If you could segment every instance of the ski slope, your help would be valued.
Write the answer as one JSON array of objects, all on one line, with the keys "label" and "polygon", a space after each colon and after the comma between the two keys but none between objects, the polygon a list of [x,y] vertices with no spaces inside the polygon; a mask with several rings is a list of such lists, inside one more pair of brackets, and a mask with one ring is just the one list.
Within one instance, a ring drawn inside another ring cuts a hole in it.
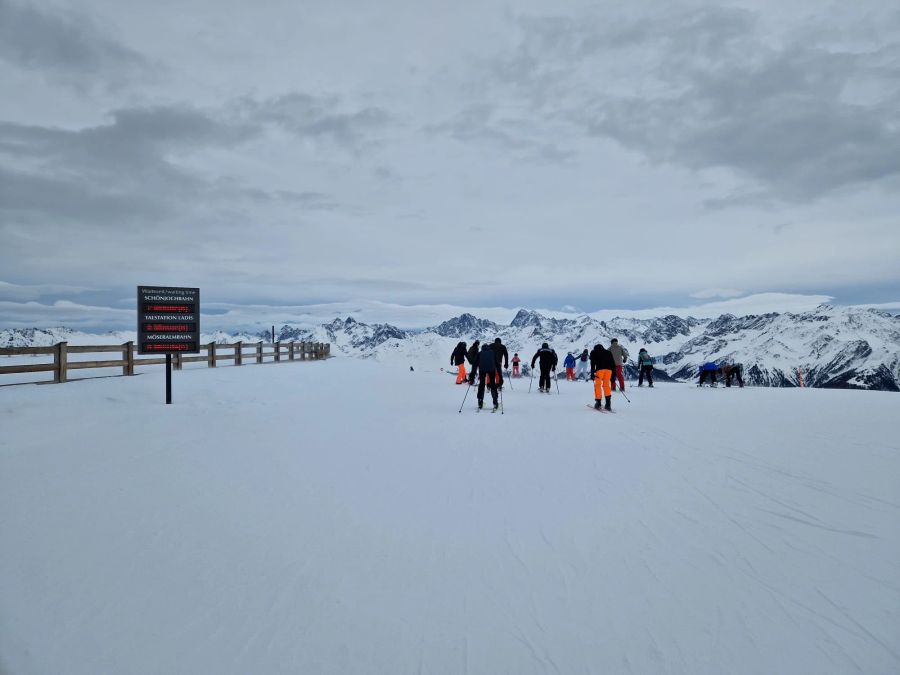
[{"label": "ski slope", "polygon": [[504,414],[474,413],[474,397],[457,413],[465,388],[427,362],[408,366],[341,359],[175,372],[173,406],[163,406],[163,373],[56,385],[0,388],[0,674],[67,674],[499,673],[898,673],[900,665],[900,441],[895,431],[899,399],[892,393],[809,389],[704,389],[678,384],[628,390],[631,404],[616,395],[613,415],[588,410],[591,386],[559,382],[561,395],[526,394],[528,380],[516,380],[504,394]]}]

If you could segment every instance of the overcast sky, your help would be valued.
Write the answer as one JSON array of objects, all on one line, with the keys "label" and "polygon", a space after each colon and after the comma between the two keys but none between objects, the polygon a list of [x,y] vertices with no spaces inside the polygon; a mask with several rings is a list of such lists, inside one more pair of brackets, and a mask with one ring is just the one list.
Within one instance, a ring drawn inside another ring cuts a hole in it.
[{"label": "overcast sky", "polygon": [[371,303],[591,311],[606,308],[688,307],[769,293],[773,311],[826,297],[840,303],[900,304],[900,4],[893,0],[698,3],[667,0],[656,2],[334,1],[130,0],[0,0],[0,327],[94,321],[115,328],[133,307],[136,284],[200,286],[205,307],[268,322],[285,307]]}]

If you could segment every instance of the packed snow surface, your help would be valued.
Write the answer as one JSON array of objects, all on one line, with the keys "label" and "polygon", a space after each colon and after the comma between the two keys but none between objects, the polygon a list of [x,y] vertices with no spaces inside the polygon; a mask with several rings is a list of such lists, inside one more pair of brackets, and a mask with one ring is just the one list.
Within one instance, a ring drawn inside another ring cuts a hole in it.
[{"label": "packed snow surface", "polygon": [[900,441],[896,432],[897,394],[861,391],[753,388],[711,389],[674,384],[627,391],[631,404],[616,394],[613,414],[590,411],[591,385],[559,382],[561,394],[527,394],[528,380],[516,380],[504,393],[504,414],[475,413],[473,392],[458,415],[465,388],[434,366],[407,367],[362,360],[313,361],[175,372],[175,405],[163,406],[163,372],[58,385],[0,388],[0,672],[12,674],[478,673],[900,673]]}]

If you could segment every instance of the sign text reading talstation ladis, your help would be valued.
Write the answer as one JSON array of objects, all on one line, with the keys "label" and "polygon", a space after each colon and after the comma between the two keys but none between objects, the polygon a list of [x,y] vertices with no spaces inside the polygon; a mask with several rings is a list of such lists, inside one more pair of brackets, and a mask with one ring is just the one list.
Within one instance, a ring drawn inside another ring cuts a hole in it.
[{"label": "sign text reading talstation ladis", "polygon": [[199,288],[148,286],[138,286],[138,345],[140,354],[198,353],[199,349],[200,332],[199,317]]}]

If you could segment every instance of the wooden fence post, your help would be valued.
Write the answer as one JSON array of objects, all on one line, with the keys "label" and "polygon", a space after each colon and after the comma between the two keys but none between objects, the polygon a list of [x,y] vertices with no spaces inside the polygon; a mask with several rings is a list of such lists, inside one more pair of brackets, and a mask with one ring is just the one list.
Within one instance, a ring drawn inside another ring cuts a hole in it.
[{"label": "wooden fence post", "polygon": [[126,363],[123,367],[123,375],[128,376],[134,375],[134,359],[133,342],[130,341],[123,344],[123,359]]},{"label": "wooden fence post", "polygon": [[325,346],[325,354],[326,358],[330,356],[330,343],[326,343]]},{"label": "wooden fence post", "polygon": [[256,356],[256,360],[257,364],[263,364],[263,342],[259,341],[257,344]]},{"label": "wooden fence post", "polygon": [[293,340],[289,342],[289,350],[288,354],[289,356],[289,360],[291,361],[295,360],[295,343]]},{"label": "wooden fence post", "polygon": [[207,347],[208,355],[208,366],[212,368],[216,367],[216,342],[210,342]]},{"label": "wooden fence post", "polygon": [[54,381],[57,383],[65,383],[67,380],[67,342],[60,342],[55,346],[56,350],[54,353],[55,377]]},{"label": "wooden fence post", "polygon": [[280,361],[280,341],[274,343],[275,353],[275,361],[278,362]]},{"label": "wooden fence post", "polygon": [[242,342],[240,341],[234,345],[235,351],[235,358],[234,363],[238,366],[242,365]]},{"label": "wooden fence post", "polygon": [[182,358],[182,354],[176,353],[173,360],[173,369],[178,371],[182,370],[183,366]]}]

